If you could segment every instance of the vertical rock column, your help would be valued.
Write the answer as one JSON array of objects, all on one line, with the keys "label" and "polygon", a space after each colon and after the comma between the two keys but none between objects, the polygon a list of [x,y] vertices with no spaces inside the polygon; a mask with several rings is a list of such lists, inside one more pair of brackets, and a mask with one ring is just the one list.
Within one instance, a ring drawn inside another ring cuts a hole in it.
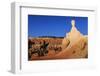
[{"label": "vertical rock column", "polygon": [[83,37],[83,35],[79,32],[75,26],[75,20],[72,20],[71,23],[72,27],[69,33],[66,33],[66,35],[63,40],[62,43],[62,49],[68,48],[67,47],[72,45],[78,41],[79,39]]}]

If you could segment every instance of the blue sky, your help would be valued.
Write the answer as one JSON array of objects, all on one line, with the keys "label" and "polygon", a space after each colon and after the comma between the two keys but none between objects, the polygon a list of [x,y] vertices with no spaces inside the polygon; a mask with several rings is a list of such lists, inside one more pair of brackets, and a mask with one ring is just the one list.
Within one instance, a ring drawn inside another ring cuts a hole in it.
[{"label": "blue sky", "polygon": [[28,15],[28,36],[30,37],[31,35],[31,37],[46,36],[53,36],[60,37],[64,37],[66,34],[67,33],[70,31],[71,27],[71,20],[73,20],[74,19],[76,23],[76,28],[84,35],[88,35],[88,17],[81,17],[67,16],[52,16],[48,15],[50,16],[44,15]]}]

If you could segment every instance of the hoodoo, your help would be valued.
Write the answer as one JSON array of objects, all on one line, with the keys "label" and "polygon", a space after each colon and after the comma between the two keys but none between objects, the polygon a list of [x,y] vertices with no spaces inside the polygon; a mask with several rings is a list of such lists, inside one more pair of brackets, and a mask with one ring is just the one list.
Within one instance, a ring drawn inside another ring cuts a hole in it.
[{"label": "hoodoo", "polygon": [[75,27],[75,20],[72,20],[71,23],[72,27],[69,33],[67,33],[62,42],[62,51],[57,55],[56,55],[59,59],[59,57],[62,58],[83,58],[87,56],[87,50],[88,46],[87,41],[87,37],[83,37],[85,36],[81,34],[79,30]]},{"label": "hoodoo", "polygon": [[76,42],[81,38],[84,36],[79,32],[75,26],[75,20],[73,20],[71,21],[72,27],[69,33],[66,33],[66,35],[63,40],[62,43],[62,48],[65,49],[69,44],[72,45]]}]

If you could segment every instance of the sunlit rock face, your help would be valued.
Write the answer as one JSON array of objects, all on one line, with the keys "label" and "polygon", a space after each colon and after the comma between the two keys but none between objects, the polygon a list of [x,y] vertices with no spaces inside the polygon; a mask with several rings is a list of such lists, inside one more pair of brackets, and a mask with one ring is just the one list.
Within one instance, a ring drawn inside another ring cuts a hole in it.
[{"label": "sunlit rock face", "polygon": [[88,52],[87,51],[88,48],[87,43],[88,45],[87,41],[88,43],[87,37],[86,37],[79,32],[81,31],[77,30],[77,28],[75,26],[75,20],[73,20],[71,21],[72,27],[69,33],[66,33],[66,35],[63,40],[62,43],[62,52],[61,52],[56,56],[60,57],[59,56],[62,58],[66,58],[64,57],[69,58],[82,58],[86,57]]},{"label": "sunlit rock face", "polygon": [[75,21],[73,20],[71,21],[72,27],[69,33],[66,33],[66,35],[63,40],[62,43],[62,47],[63,49],[67,47],[69,44],[72,45],[78,41],[79,39],[83,37],[83,35],[79,32],[75,26]]}]

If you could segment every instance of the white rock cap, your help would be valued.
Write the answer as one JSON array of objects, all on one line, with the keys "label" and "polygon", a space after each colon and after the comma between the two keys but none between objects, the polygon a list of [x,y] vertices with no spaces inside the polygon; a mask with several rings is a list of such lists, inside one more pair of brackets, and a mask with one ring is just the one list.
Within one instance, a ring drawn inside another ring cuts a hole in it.
[{"label": "white rock cap", "polygon": [[75,25],[75,20],[73,20],[71,22],[73,28]]}]

